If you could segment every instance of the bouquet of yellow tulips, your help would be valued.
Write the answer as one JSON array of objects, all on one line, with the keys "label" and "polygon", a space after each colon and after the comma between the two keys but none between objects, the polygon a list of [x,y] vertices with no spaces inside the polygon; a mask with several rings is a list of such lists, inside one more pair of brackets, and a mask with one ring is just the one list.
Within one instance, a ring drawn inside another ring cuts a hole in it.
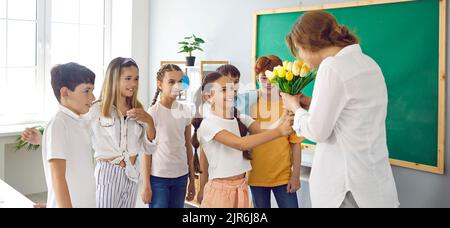
[{"label": "bouquet of yellow tulips", "polygon": [[271,83],[277,85],[280,91],[292,95],[296,95],[301,94],[303,89],[308,85],[315,79],[317,72],[310,69],[307,64],[302,61],[297,61],[293,62],[285,61],[282,66],[278,66],[272,71],[267,71],[266,74]]}]

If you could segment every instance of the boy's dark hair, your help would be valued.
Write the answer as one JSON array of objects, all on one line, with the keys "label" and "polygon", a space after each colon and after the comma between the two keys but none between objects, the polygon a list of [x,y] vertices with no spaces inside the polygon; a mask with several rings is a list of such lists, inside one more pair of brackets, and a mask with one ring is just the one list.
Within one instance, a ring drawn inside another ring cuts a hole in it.
[{"label": "boy's dark hair", "polygon": [[69,63],[65,64],[57,65],[51,69],[51,83],[55,96],[60,104],[61,102],[61,96],[60,92],[61,88],[66,87],[71,91],[74,91],[76,87],[82,84],[95,84],[95,73],[86,67],[75,63]]},{"label": "boy's dark hair", "polygon": [[227,65],[223,65],[219,67],[216,71],[221,74],[225,76],[229,76],[229,75],[234,78],[240,78],[241,76],[241,74],[239,70],[234,65],[228,64]]}]

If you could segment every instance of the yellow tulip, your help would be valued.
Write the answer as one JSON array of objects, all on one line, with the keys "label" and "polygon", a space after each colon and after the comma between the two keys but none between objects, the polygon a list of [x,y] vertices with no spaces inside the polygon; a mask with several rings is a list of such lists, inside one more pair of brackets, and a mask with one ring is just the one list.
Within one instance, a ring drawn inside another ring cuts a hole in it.
[{"label": "yellow tulip", "polygon": [[287,60],[283,62],[283,67],[286,68],[287,68],[287,66],[289,62]]},{"label": "yellow tulip", "polygon": [[294,77],[293,73],[290,71],[288,73],[287,71],[286,78],[287,81],[292,81]]},{"label": "yellow tulip", "polygon": [[279,76],[278,73],[278,71],[276,67],[273,72],[272,71],[273,75],[274,79],[275,78]]},{"label": "yellow tulip", "polygon": [[300,77],[306,77],[307,75],[308,73],[309,75],[310,69],[307,65],[308,64],[304,64],[302,67],[300,75]]},{"label": "yellow tulip", "polygon": [[293,63],[291,62],[289,62],[286,67],[287,72],[288,71],[292,71],[293,65]]},{"label": "yellow tulip", "polygon": [[300,68],[298,64],[294,64],[292,68],[292,72],[295,76],[299,76],[300,75],[301,67]]},{"label": "yellow tulip", "polygon": [[268,70],[268,71],[265,72],[266,77],[270,80],[268,81],[271,81],[275,78],[274,73],[274,72]]},{"label": "yellow tulip", "polygon": [[286,72],[287,73],[285,68],[284,67],[280,67],[279,69],[278,67],[278,75],[280,78],[284,78],[286,76]]},{"label": "yellow tulip", "polygon": [[296,60],[294,64],[299,66],[300,69],[304,64],[304,61],[297,60],[297,62]]}]

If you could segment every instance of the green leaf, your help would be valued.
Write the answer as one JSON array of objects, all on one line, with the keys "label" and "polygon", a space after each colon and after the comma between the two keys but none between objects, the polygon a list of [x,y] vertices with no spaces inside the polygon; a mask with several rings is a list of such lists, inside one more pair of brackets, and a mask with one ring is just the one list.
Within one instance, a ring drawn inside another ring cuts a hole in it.
[{"label": "green leaf", "polygon": [[40,135],[43,135],[45,128],[41,126],[35,128],[39,130],[38,131],[42,134]]},{"label": "green leaf", "polygon": [[23,141],[23,140],[20,139],[16,144],[15,149],[16,147],[16,151],[20,150],[25,147],[28,143]]},{"label": "green leaf", "polygon": [[283,79],[282,84],[282,90],[285,94],[286,93],[290,94],[290,89],[286,80]]},{"label": "green leaf", "polygon": [[201,48],[201,44],[204,44],[205,42],[203,39],[198,37],[194,34],[193,35],[189,37],[184,37],[185,41],[182,41],[177,44],[182,45],[180,48],[181,50],[177,53],[188,53],[190,57],[191,55],[192,57],[192,52],[197,50],[201,51],[205,51]]},{"label": "green leaf", "polygon": [[303,86],[306,80],[306,78],[301,78],[301,80],[299,80],[299,82],[296,87],[296,93],[299,94],[300,94],[303,88]]},{"label": "green leaf", "polygon": [[200,38],[196,38],[195,41],[198,43],[203,44],[206,42],[204,40]]},{"label": "green leaf", "polygon": [[298,78],[295,82],[293,86],[293,93],[296,93],[297,94],[299,90],[299,87],[302,81],[302,79],[298,77]]},{"label": "green leaf", "polygon": [[[15,147],[16,151],[18,151],[22,149],[26,148],[27,151],[34,151],[40,148],[40,145],[34,145],[30,144],[27,142],[22,140],[21,136],[20,136],[16,139],[16,143]],[[38,129],[37,130],[41,133],[39,134],[43,135],[45,128],[41,126],[36,126],[32,128]]]},{"label": "green leaf", "polygon": [[300,91],[301,91],[308,85],[313,81],[314,81],[315,78],[311,75],[311,76],[305,78],[305,79],[300,86]]}]

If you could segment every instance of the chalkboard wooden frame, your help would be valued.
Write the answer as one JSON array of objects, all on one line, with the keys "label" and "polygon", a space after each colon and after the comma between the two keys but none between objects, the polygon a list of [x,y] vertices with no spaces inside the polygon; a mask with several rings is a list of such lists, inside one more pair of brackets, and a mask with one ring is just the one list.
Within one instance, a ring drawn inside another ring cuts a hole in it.
[{"label": "chalkboard wooden frame", "polygon": [[[446,7],[447,5],[446,0],[434,0],[439,2],[439,62],[438,85],[439,89],[438,114],[438,121],[437,162],[437,166],[432,166],[394,159],[390,159],[392,165],[438,174],[444,174],[445,134],[445,117],[446,103],[445,99],[446,91],[446,24]],[[411,2],[416,0],[380,0],[378,1],[368,0],[352,2],[328,4],[280,9],[266,10],[256,12],[253,17],[253,41],[252,64],[252,69],[255,68],[257,53],[258,25],[258,17],[262,15],[288,13],[332,9],[357,7],[375,5],[406,2]],[[252,81],[256,88],[256,76],[253,71]],[[314,149],[314,146],[307,144],[302,146],[304,148],[310,148]]]}]

